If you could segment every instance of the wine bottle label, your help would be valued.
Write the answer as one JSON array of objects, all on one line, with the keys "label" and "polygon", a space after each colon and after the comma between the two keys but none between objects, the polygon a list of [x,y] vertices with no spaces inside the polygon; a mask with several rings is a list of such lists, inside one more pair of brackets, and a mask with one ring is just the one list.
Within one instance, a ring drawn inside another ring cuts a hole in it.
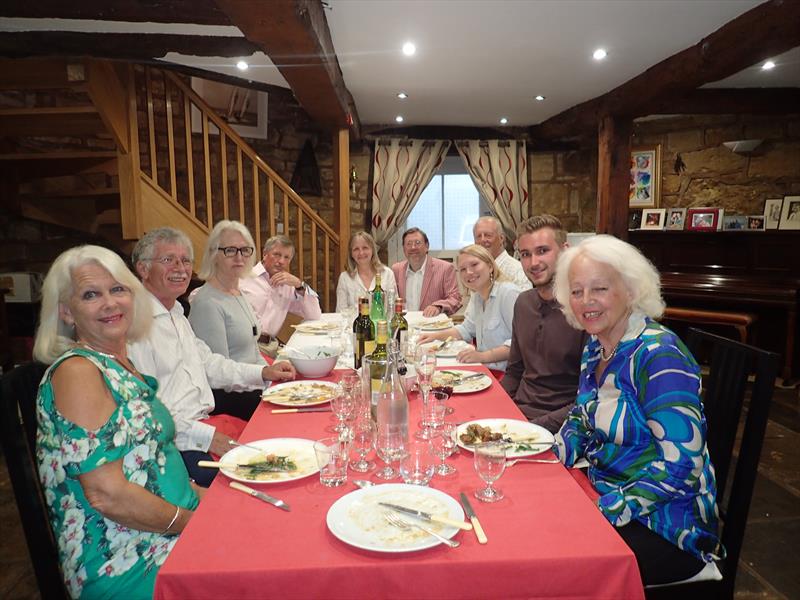
[{"label": "wine bottle label", "polygon": [[364,354],[366,355],[370,355],[374,352],[376,345],[376,341],[374,340],[368,340],[364,342]]}]

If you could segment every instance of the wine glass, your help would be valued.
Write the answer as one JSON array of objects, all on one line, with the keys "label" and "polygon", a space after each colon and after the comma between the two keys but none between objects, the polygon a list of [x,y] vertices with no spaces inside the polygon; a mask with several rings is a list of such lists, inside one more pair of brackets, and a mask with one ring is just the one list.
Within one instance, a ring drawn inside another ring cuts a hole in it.
[{"label": "wine glass", "polygon": [[417,435],[419,439],[429,440],[436,436],[444,421],[447,407],[446,402],[448,398],[447,394],[438,390],[432,390],[427,394],[426,399],[423,405],[421,428]]},{"label": "wine glass", "polygon": [[342,386],[338,385],[330,401],[331,409],[338,422],[333,428],[334,432],[341,433],[349,429],[345,421],[353,419],[356,405],[355,399],[352,393],[347,393]]},{"label": "wine glass", "polygon": [[432,348],[423,346],[416,349],[414,361],[418,385],[423,402],[423,418],[419,425],[421,428],[417,435],[420,439],[429,439],[430,435],[429,426],[424,416],[427,411],[428,398],[431,388],[436,365],[436,355]]},{"label": "wine glass", "polygon": [[397,476],[397,472],[392,468],[391,463],[399,460],[404,456],[407,443],[407,434],[405,426],[399,425],[384,424],[377,427],[376,448],[377,453],[386,465],[384,468],[376,473],[376,477],[380,479],[392,479]]},{"label": "wine glass", "polygon": [[417,441],[410,441],[405,453],[400,460],[399,469],[400,475],[404,483],[418,485],[428,485],[435,472],[435,456],[430,442],[425,440]]},{"label": "wine glass", "polygon": [[504,497],[503,492],[491,486],[502,474],[505,468],[506,460],[506,442],[499,441],[479,443],[474,446],[474,467],[480,478],[486,483],[488,487],[474,491],[475,498],[485,502],[495,502],[500,500]]},{"label": "wine glass", "polygon": [[445,460],[452,455],[457,445],[457,423],[445,422],[441,427],[431,441],[434,451],[439,458],[440,462],[435,471],[439,476],[446,476],[456,473],[456,468],[451,465],[446,464]]},{"label": "wine glass", "polygon": [[365,419],[358,419],[354,424],[352,430],[352,437],[351,448],[355,451],[360,460],[350,463],[350,468],[355,471],[363,473],[370,471],[375,466],[374,462],[366,460],[366,456],[371,452],[375,445],[375,424],[369,418]]}]

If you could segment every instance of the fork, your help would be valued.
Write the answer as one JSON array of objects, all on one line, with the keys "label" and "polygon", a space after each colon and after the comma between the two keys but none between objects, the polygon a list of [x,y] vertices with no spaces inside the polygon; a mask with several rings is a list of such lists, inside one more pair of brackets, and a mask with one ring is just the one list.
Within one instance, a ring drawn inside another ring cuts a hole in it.
[{"label": "fork", "polygon": [[384,515],[385,519],[392,525],[402,530],[406,530],[412,527],[415,527],[434,537],[442,543],[452,548],[456,548],[460,546],[460,542],[455,540],[448,539],[438,534],[432,530],[416,523],[409,522],[401,518],[394,513],[390,512],[386,512]]},{"label": "fork", "polygon": [[519,462],[524,462],[546,464],[556,464],[561,462],[557,459],[535,459],[521,458],[517,458],[506,462],[505,466],[510,467],[514,465]]}]

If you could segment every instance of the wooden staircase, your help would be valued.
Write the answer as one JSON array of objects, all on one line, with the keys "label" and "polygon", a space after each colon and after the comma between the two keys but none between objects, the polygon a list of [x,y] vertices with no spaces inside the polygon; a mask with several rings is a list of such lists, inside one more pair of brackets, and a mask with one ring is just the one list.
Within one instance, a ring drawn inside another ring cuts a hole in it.
[{"label": "wooden staircase", "polygon": [[2,202],[13,212],[26,218],[62,226],[104,238],[124,253],[129,253],[135,240],[154,227],[169,225],[186,231],[193,243],[195,255],[200,257],[211,228],[221,219],[239,219],[251,229],[259,250],[266,239],[279,232],[289,236],[296,244],[296,258],[292,270],[319,291],[324,310],[332,310],[336,294],[331,274],[340,272],[339,249],[341,235],[264,162],[253,149],[189,87],[180,76],[160,68],[108,61],[55,59],[51,60],[0,60],[0,169]]}]

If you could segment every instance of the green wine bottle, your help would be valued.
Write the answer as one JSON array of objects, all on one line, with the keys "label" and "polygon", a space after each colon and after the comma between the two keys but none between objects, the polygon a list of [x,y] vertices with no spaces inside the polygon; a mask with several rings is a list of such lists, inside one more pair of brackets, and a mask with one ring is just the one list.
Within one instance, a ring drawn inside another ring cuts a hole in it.
[{"label": "green wine bottle", "polygon": [[354,363],[356,370],[361,367],[363,357],[372,353],[375,347],[375,337],[372,322],[369,315],[369,300],[365,297],[359,297],[359,314],[353,322],[353,335]]},{"label": "green wine bottle", "polygon": [[377,418],[377,403],[382,387],[383,381],[386,376],[388,360],[388,352],[387,348],[388,338],[388,323],[384,320],[379,320],[377,323],[376,345],[374,350],[369,356],[371,361],[370,366],[371,415],[374,422]]},{"label": "green wine bottle", "polygon": [[405,351],[405,344],[408,333],[408,323],[405,317],[405,311],[404,300],[401,298],[395,298],[394,314],[390,323],[391,337],[397,341],[398,347],[401,351]]},{"label": "green wine bottle", "polygon": [[377,273],[375,277],[375,286],[371,293],[370,318],[374,324],[381,320],[387,320],[385,302],[385,295],[381,285],[381,278],[380,273]]}]

